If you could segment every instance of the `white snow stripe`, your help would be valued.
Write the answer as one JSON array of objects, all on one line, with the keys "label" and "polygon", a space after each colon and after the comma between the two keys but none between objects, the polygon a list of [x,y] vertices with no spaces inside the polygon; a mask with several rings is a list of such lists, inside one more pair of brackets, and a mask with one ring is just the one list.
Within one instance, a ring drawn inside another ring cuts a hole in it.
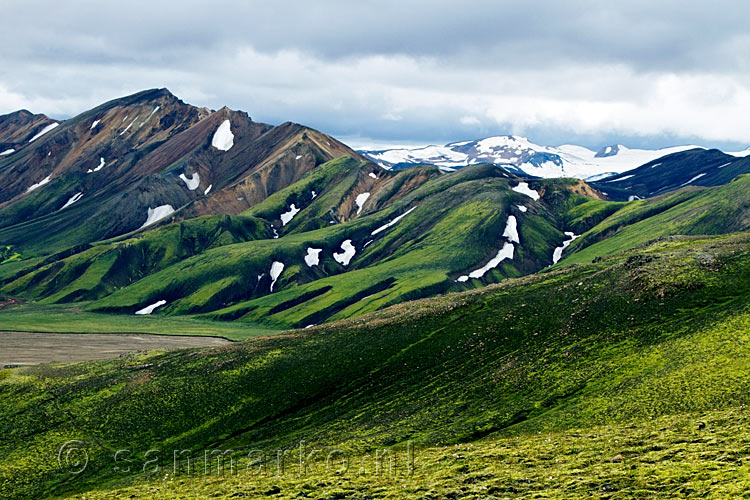
[{"label": "white snow stripe", "polygon": [[43,135],[58,127],[60,124],[56,122],[51,124],[50,124],[45,127],[37,134],[30,139],[29,142],[30,143],[34,141]]}]

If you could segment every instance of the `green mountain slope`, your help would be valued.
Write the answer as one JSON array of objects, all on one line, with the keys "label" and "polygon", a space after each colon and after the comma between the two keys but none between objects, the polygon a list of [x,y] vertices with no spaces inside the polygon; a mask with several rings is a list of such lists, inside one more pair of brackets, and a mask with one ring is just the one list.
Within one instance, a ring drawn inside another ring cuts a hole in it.
[{"label": "green mountain slope", "polygon": [[[204,318],[246,321],[276,327],[300,327],[357,315],[411,299],[478,286],[535,272],[551,264],[554,249],[562,243],[567,211],[592,200],[596,193],[577,181],[558,180],[532,181],[530,190],[542,197],[537,201],[516,189],[522,180],[492,165],[472,166],[451,175],[441,175],[435,168],[415,169],[393,173],[381,171],[371,163],[345,158],[326,163],[235,219],[217,217],[171,225],[125,241],[97,245],[9,281],[2,289],[3,293],[51,303],[95,300],[85,307],[93,311],[130,314],[152,303],[167,301],[158,314],[202,314]],[[576,227],[586,228],[599,220],[594,216],[575,221]],[[222,236],[193,235],[191,231],[221,232]],[[491,265],[509,247],[512,254]],[[277,276],[272,276],[272,268],[284,265]]]},{"label": "green mountain slope", "polygon": [[[708,189],[690,187],[659,197],[637,201],[621,207],[618,211],[595,226],[570,245],[564,264],[585,262],[595,258],[626,250],[663,236],[677,235],[725,234],[750,229],[750,175],[741,175],[726,185]],[[577,210],[586,208],[582,206],[572,212],[577,216]]]},{"label": "green mountain slope", "polygon": [[[201,450],[211,448],[242,450],[298,446],[299,438],[318,446],[332,445],[362,453],[411,440],[422,446],[474,441],[490,434],[519,436],[526,444],[536,433],[617,423],[695,411],[721,410],[748,404],[750,311],[750,234],[704,238],[672,238],[594,263],[504,282],[481,289],[398,305],[366,317],[213,350],[139,354],[124,359],[75,365],[31,367],[2,373],[0,387],[1,477],[3,495],[28,495],[84,489],[140,479],[118,477],[107,459],[113,449],[127,448],[140,457],[148,448]],[[91,463],[82,476],[61,475],[48,458],[69,438],[88,442]]]}]

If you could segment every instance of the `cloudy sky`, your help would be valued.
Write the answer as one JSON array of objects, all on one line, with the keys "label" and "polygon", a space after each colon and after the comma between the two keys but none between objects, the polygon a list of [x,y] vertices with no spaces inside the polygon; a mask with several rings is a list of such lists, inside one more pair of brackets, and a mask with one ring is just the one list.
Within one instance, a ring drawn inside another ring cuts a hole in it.
[{"label": "cloudy sky", "polygon": [[750,8],[745,0],[702,2],[666,1],[466,1],[430,0],[229,2],[225,1],[67,1],[0,0],[0,114],[23,108],[60,118],[69,117],[109,99],[147,88],[166,87],[188,103],[216,108],[226,105],[249,112],[255,120],[276,123],[291,120],[321,129],[358,147],[367,145],[440,143],[503,134],[522,134],[541,144],[577,143],[593,147],[616,142],[651,147],[691,142],[735,151],[750,145]]}]

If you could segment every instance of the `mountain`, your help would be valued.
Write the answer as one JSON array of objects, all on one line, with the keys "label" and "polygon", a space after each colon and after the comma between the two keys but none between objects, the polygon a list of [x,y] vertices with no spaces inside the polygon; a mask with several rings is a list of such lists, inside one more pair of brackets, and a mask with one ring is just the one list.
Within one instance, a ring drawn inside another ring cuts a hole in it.
[{"label": "mountain", "polygon": [[657,196],[687,186],[714,186],[726,184],[739,175],[750,173],[750,158],[723,153],[718,150],[692,149],[687,151],[673,153],[649,162],[637,168],[593,182],[592,185],[597,187],[609,198],[615,200],[631,200]]},{"label": "mountain", "polygon": [[[553,264],[555,251],[567,239],[560,224],[567,209],[587,201],[596,201],[600,195],[580,181],[526,181],[492,165],[473,166],[448,176],[431,166],[396,172],[384,171],[374,164],[347,157],[321,165],[298,181],[236,216],[217,215],[185,220],[146,232],[99,243],[51,259],[44,265],[25,268],[6,278],[2,292],[48,303],[87,301],[86,310],[129,314],[164,300],[158,314],[201,314],[203,318],[245,321],[283,327],[304,326],[357,315],[409,299],[480,286],[509,277],[529,274]],[[584,231],[592,219],[576,223],[577,230]]]},{"label": "mountain", "polygon": [[26,113],[7,115],[0,120],[0,129],[12,130],[19,117],[35,126],[20,124],[25,142],[13,144],[15,151],[0,158],[0,242],[16,247],[29,258],[48,256],[59,251],[153,226],[165,221],[216,213],[237,214],[273,193],[289,185],[320,164],[343,155],[360,158],[354,151],[329,136],[294,123],[273,126],[254,122],[246,113],[224,109],[213,111],[186,104],[164,89],[154,89],[111,101],[63,122],[31,142],[25,138],[47,123],[44,117],[33,118]]},{"label": "mountain", "polygon": [[479,140],[450,143],[444,146],[429,146],[418,148],[361,151],[362,154],[384,167],[397,169],[422,164],[433,164],[446,171],[451,171],[471,164],[488,163],[500,165],[517,173],[544,178],[569,177],[592,180],[633,169],[657,158],[673,153],[695,148],[697,146],[680,146],[655,150],[630,149],[621,145],[606,146],[595,152],[584,147],[572,145],[552,146],[540,146],[523,137],[515,136],[496,136]]}]

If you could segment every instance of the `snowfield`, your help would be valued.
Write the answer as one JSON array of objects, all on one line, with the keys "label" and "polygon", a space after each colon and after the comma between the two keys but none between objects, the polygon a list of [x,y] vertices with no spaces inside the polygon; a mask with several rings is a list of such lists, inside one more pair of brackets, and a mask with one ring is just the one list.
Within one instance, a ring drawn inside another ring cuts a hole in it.
[{"label": "snowfield", "polygon": [[142,229],[153,224],[171,215],[175,211],[171,205],[163,205],[157,207],[153,209],[149,207],[148,209],[146,222],[141,226]]},{"label": "snowfield", "polygon": [[472,278],[477,279],[482,277],[489,271],[497,267],[504,259],[513,259],[515,249],[513,242],[520,244],[520,241],[517,229],[517,221],[516,216],[509,216],[504,230],[503,237],[509,240],[487,264],[480,268],[473,271],[467,275],[463,275],[456,279],[457,282],[465,282]]},{"label": "snowfield", "polygon": [[168,302],[165,300],[159,300],[159,301],[144,308],[135,312],[136,315],[149,315],[157,308],[162,306],[166,304]]},{"label": "snowfield", "polygon": [[72,196],[59,210],[62,210],[68,207],[78,201],[82,198],[83,194],[84,193],[80,192]]},{"label": "snowfield", "polygon": [[684,183],[679,186],[680,187],[686,186],[699,179],[706,175],[706,173],[701,173],[692,178],[688,181]]},{"label": "snowfield", "polygon": [[300,212],[301,209],[295,208],[295,204],[291,204],[289,211],[281,214],[280,217],[283,226],[284,226],[293,219],[296,214]]},{"label": "snowfield", "polygon": [[39,182],[28,187],[26,192],[29,193],[50,182],[51,178],[51,175],[46,177]]},{"label": "snowfield", "polygon": [[125,134],[135,123],[137,120],[137,118],[136,118],[119,134],[121,136]]},{"label": "snowfield", "polygon": [[[545,178],[570,177],[583,179],[602,174],[613,175],[627,171],[666,155],[699,147],[694,145],[679,146],[655,150],[631,149],[621,145],[608,145],[597,152],[584,147],[575,145],[545,146],[538,145],[523,137],[510,135],[491,137],[479,140],[451,143],[444,146],[436,146],[432,145],[423,147],[362,151],[367,156],[385,168],[390,168],[398,164],[433,164],[445,171],[451,171],[457,167],[483,163],[491,163],[521,169],[527,174]],[[750,149],[742,152],[728,153],[737,156],[750,156]]]},{"label": "snowfield", "polygon": [[352,243],[351,239],[346,239],[341,245],[343,252],[341,253],[333,253],[334,260],[347,267],[351,260],[355,256],[356,250]]},{"label": "snowfield", "polygon": [[45,134],[56,128],[60,125],[59,123],[55,122],[45,127],[38,133],[29,140],[29,144]]},{"label": "snowfield", "polygon": [[517,186],[513,187],[512,190],[530,197],[535,201],[539,200],[540,196],[536,190],[529,188],[528,183],[524,182],[520,182]]},{"label": "snowfield", "polygon": [[304,258],[305,262],[309,268],[319,264],[319,256],[323,249],[318,249],[310,247],[307,249],[307,253]]},{"label": "snowfield", "polygon": [[458,282],[466,282],[470,278],[478,279],[483,277],[488,271],[497,267],[504,259],[513,259],[514,255],[514,246],[512,243],[506,242],[502,248],[498,251],[497,255],[490,260],[487,264],[480,268],[473,271],[467,276],[466,275],[462,276],[457,279]]},{"label": "snowfield", "polygon": [[272,280],[270,287],[270,291],[272,292],[276,282],[279,277],[283,271],[284,267],[284,263],[275,260],[272,264],[270,271],[270,276]]},{"label": "snowfield", "polygon": [[356,213],[358,216],[361,212],[363,208],[364,204],[367,200],[369,198],[370,194],[369,192],[365,192],[360,194],[356,197],[355,202],[358,208]]},{"label": "snowfield", "polygon": [[189,190],[192,191],[196,190],[200,184],[200,177],[197,172],[193,174],[190,179],[182,172],[179,177],[186,185]]},{"label": "snowfield", "polygon": [[506,237],[509,241],[514,242],[520,244],[519,235],[517,229],[517,220],[515,216],[511,215],[508,218],[504,232],[502,237]]},{"label": "snowfield", "polygon": [[576,235],[572,232],[565,232],[564,234],[570,238],[563,242],[562,246],[556,248],[553,253],[553,265],[560,261],[564,250],[576,239],[581,235]]},{"label": "snowfield", "polygon": [[396,224],[410,213],[418,207],[413,207],[407,211],[384,225],[376,229],[371,232],[371,237],[391,227]]},{"label": "snowfield", "polygon": [[88,168],[87,173],[91,173],[99,171],[104,167],[106,163],[103,157],[100,157],[100,160],[99,165],[92,170],[93,169],[89,169]]},{"label": "snowfield", "polygon": [[234,136],[231,130],[231,125],[229,119],[223,121],[214,134],[212,140],[212,146],[223,151],[227,151],[233,147],[234,143]]}]

